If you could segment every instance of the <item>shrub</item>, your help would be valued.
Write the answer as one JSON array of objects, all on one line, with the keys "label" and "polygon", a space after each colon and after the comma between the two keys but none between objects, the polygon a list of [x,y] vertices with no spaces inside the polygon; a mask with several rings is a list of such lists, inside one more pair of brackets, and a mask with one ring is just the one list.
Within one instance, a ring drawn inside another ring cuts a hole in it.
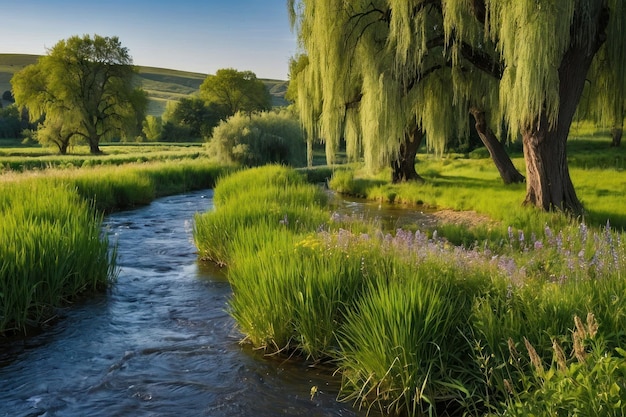
[{"label": "shrub", "polygon": [[291,112],[287,110],[282,110],[277,112],[264,112],[250,115],[239,113],[220,123],[213,131],[213,136],[208,145],[209,154],[222,162],[241,164],[247,166],[257,166],[272,163],[276,163],[302,167],[306,159],[306,146],[300,124]]}]

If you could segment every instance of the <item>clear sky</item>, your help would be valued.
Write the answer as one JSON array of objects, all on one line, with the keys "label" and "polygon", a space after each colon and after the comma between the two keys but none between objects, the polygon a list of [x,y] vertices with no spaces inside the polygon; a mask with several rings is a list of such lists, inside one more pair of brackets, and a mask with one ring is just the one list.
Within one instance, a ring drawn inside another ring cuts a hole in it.
[{"label": "clear sky", "polygon": [[0,53],[17,53],[42,55],[60,40],[76,35],[118,36],[123,46],[129,49],[135,65],[159,67],[210,74],[221,68],[234,68],[241,71],[251,69],[259,78],[288,79],[288,59],[296,53],[296,36],[290,29],[285,0],[33,0],[10,0],[1,5]]}]

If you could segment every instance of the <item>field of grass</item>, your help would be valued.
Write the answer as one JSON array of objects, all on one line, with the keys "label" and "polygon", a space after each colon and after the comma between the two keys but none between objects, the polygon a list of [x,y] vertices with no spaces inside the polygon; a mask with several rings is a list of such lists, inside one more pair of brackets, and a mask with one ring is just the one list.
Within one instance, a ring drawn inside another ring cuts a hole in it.
[{"label": "field of grass", "polygon": [[[182,71],[170,69],[139,66],[139,72],[136,80],[147,93],[149,98],[148,115],[161,116],[168,101],[175,101],[197,93],[207,74]],[[15,72],[31,64],[36,63],[38,56],[34,55],[6,54],[0,54],[0,96],[4,91],[11,90],[10,80]],[[283,97],[286,91],[287,81],[279,80],[262,79],[272,95],[274,106],[282,106],[288,104]],[[3,106],[11,103],[2,101]]]},{"label": "field of grass", "polygon": [[[626,251],[623,245],[626,235],[611,228],[519,207],[524,191],[523,186],[503,187],[487,161],[434,160],[419,163],[429,183],[412,196],[412,187],[394,189],[394,201],[423,199],[446,206],[492,213],[502,225],[490,230],[462,232],[462,227],[434,231],[398,230],[390,234],[359,217],[330,213],[318,188],[303,184],[303,178],[287,168],[267,167],[238,172],[219,181],[215,189],[216,210],[197,216],[194,234],[201,256],[226,266],[234,294],[228,308],[249,344],[273,354],[298,355],[313,361],[330,361],[342,375],[341,398],[359,406],[388,413],[413,416],[434,415],[499,416],[563,415],[618,415],[626,413],[625,391],[626,363],[625,337],[626,315]],[[617,176],[610,184],[622,184],[621,171],[613,169],[598,172],[579,169],[574,178]],[[381,195],[391,193],[382,179],[371,180]],[[610,204],[611,215],[624,209]]]},{"label": "field of grass", "polygon": [[[213,187],[218,177],[228,172],[231,168],[210,163],[199,147],[145,145],[105,147],[108,156],[74,155],[68,159],[55,159],[38,148],[23,148],[21,155],[0,156],[5,165],[0,172],[0,256],[3,261],[0,267],[0,336],[26,332],[30,329],[38,327],[55,316],[55,308],[83,296],[106,289],[115,279],[115,252],[110,252],[108,242],[101,232],[101,224],[104,213],[143,205],[160,196]],[[20,148],[0,148],[0,154],[18,152]],[[4,158],[12,158],[9,162],[19,168],[12,169]],[[36,160],[46,161],[43,167],[34,164]]]},{"label": "field of grass", "polygon": [[10,140],[0,139],[0,170],[8,170],[23,171],[35,169],[57,168],[72,168],[87,167],[99,165],[118,165],[136,162],[146,162],[200,158],[207,155],[202,143],[144,143],[140,144],[134,143],[107,143],[101,144],[102,155],[91,155],[88,146],[75,146],[70,149],[70,153],[65,155],[59,155],[55,148],[43,147],[36,145],[21,145],[18,140]]}]

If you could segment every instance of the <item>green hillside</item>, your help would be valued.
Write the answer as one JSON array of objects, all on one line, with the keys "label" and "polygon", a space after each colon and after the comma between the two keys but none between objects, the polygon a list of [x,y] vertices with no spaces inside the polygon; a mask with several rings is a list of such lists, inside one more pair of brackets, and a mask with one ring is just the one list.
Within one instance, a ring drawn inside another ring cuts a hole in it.
[{"label": "green hillside", "polygon": [[[196,93],[207,74],[189,72],[160,68],[138,66],[139,72],[137,76],[138,81],[144,90],[148,93],[149,100],[148,115],[161,115],[168,101],[175,101]],[[0,54],[0,94],[11,89],[10,80],[14,73],[31,64],[36,63],[38,56],[34,55],[12,54]],[[272,96],[274,106],[281,106],[289,104],[284,98],[288,81],[263,79]],[[3,106],[9,104],[2,101]]]}]

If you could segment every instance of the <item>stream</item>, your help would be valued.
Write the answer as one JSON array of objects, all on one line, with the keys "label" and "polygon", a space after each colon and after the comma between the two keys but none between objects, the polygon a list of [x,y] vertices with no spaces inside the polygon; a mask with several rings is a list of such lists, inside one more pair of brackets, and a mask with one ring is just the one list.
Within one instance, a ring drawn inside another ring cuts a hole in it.
[{"label": "stream", "polygon": [[[119,273],[118,280],[107,293],[61,310],[59,320],[37,336],[3,342],[0,346],[0,417],[53,416],[256,416],[365,416],[366,412],[336,401],[340,379],[324,367],[310,367],[301,361],[267,357],[239,344],[242,337],[226,310],[231,288],[220,271],[198,261],[191,235],[194,213],[212,209],[212,191],[206,190],[159,199],[144,208],[113,214],[105,219],[105,230],[112,244],[117,244]],[[317,387],[317,393],[311,398],[311,387]]]}]

